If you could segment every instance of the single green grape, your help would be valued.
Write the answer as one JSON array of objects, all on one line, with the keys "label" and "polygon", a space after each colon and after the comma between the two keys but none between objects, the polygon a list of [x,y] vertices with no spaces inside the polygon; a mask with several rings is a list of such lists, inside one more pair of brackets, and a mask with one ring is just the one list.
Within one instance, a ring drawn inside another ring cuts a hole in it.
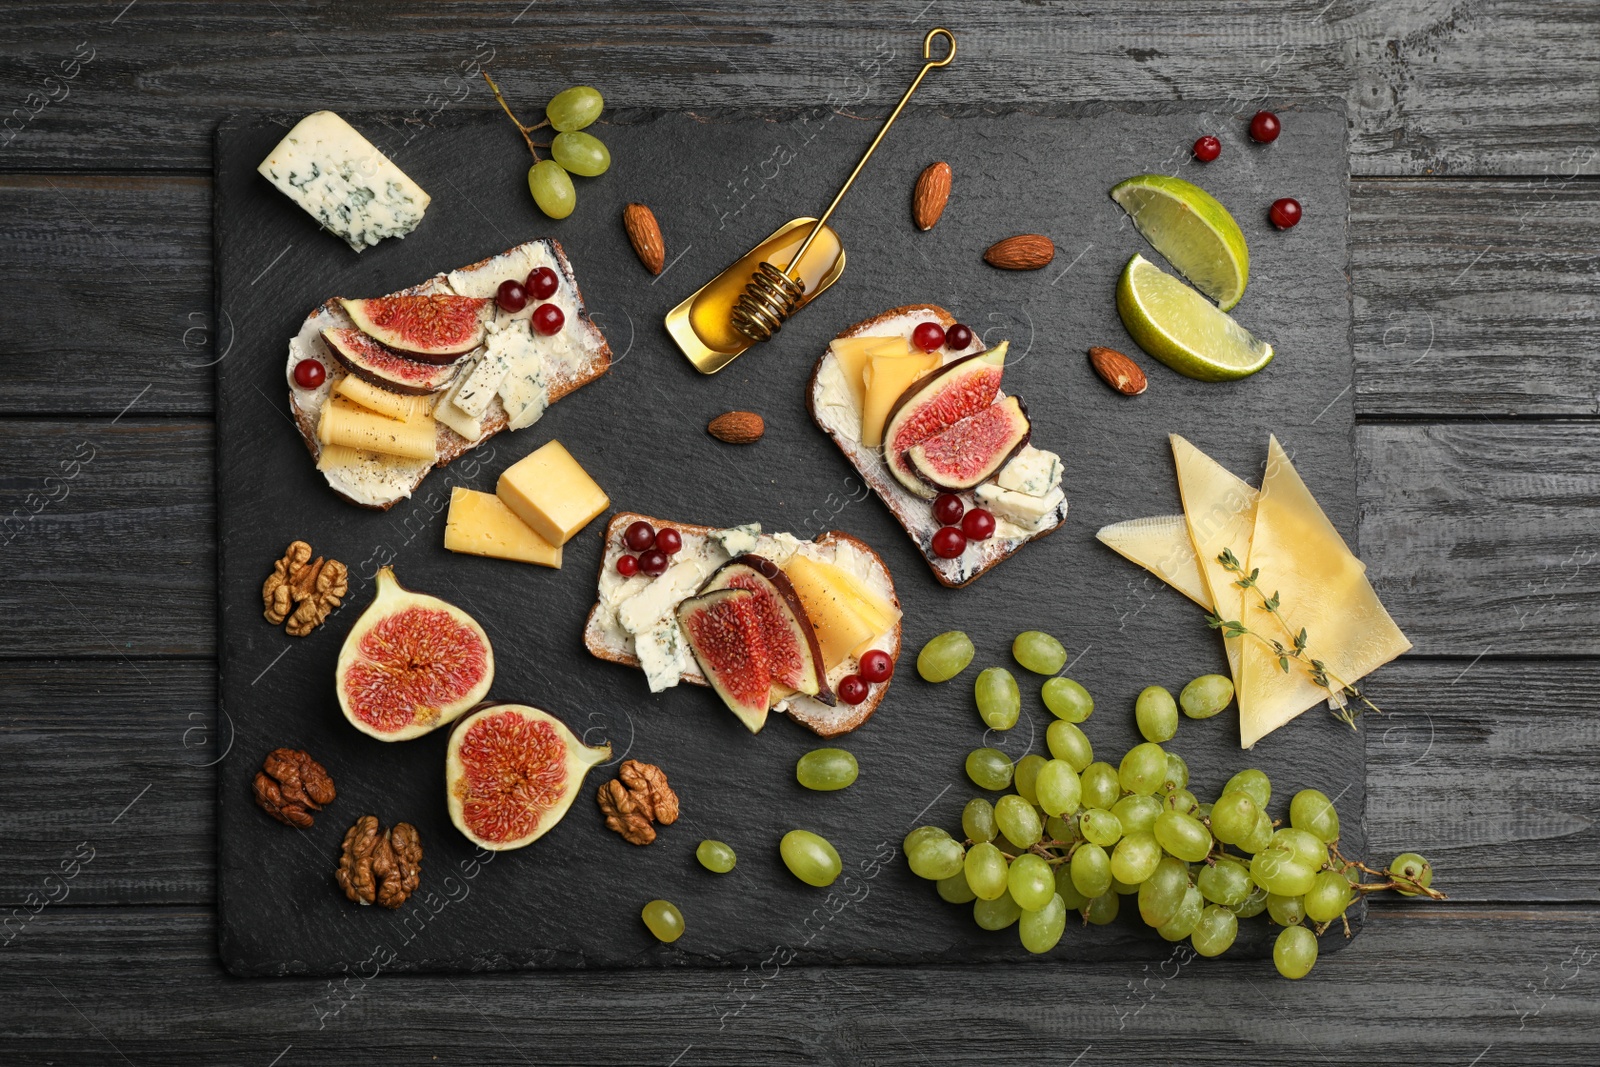
[{"label": "single green grape", "polygon": [[1288,926],[1302,924],[1306,916],[1303,896],[1290,896],[1268,893],[1266,900],[1266,909],[1271,920],[1281,926]]},{"label": "single green grape", "polygon": [[1157,743],[1169,740],[1175,735],[1178,724],[1178,708],[1171,693],[1161,686],[1148,686],[1137,696],[1135,709],[1137,726],[1144,740]]},{"label": "single green grape", "polygon": [[571,173],[586,177],[594,177],[605,173],[611,163],[610,150],[597,138],[585,132],[570,131],[556,134],[551,143],[551,153],[555,161]]},{"label": "single green grape", "polygon": [[1022,632],[1013,640],[1013,654],[1018,663],[1032,672],[1043,675],[1053,675],[1060,671],[1066,663],[1066,650],[1059,640],[1044,632],[1035,630]]},{"label": "single green grape", "polygon": [[1240,918],[1251,918],[1260,914],[1265,910],[1269,894],[1263,889],[1252,884],[1250,892],[1243,903],[1230,909]]},{"label": "single green grape", "polygon": [[965,633],[958,631],[950,631],[936,636],[928,641],[919,653],[917,661],[918,674],[926,681],[937,683],[947,681],[960,673],[969,665],[975,653],[974,645]]},{"label": "single green grape", "polygon": [[1161,787],[1163,791],[1170,792],[1174,790],[1187,788],[1189,781],[1189,773],[1186,761],[1181,756],[1168,752],[1167,757],[1167,770],[1166,777]]},{"label": "single green grape", "polygon": [[1044,824],[1045,837],[1068,846],[1082,840],[1081,835],[1076,826],[1076,819],[1070,820],[1061,817],[1047,814]]},{"label": "single green grape", "polygon": [[1232,702],[1234,695],[1234,685],[1229,677],[1218,674],[1207,674],[1194,679],[1183,688],[1178,701],[1184,714],[1191,719],[1204,719],[1218,714]]},{"label": "single green grape", "polygon": [[1084,918],[1088,923],[1096,925],[1105,925],[1111,923],[1117,918],[1120,908],[1120,897],[1117,893],[1107,892],[1090,900],[1084,911]]},{"label": "single green grape", "polygon": [[1109,809],[1117,802],[1121,795],[1121,788],[1117,769],[1105,762],[1094,762],[1085,767],[1080,774],[1081,804],[1085,807],[1097,807]]},{"label": "single green grape", "polygon": [[1311,888],[1304,897],[1305,914],[1314,922],[1323,923],[1330,922],[1342,915],[1352,901],[1354,894],[1351,884],[1343,873],[1335,871],[1321,871],[1317,875]]},{"label": "single green grape", "polygon": [[998,899],[986,900],[980,897],[973,904],[973,914],[977,925],[986,930],[995,931],[1003,929],[1017,922],[1021,914],[1021,907],[1005,891]]},{"label": "single green grape", "polygon": [[696,850],[696,857],[703,867],[710,871],[720,874],[727,873],[735,867],[736,857],[734,850],[724,842],[709,839],[701,841]]},{"label": "single green grape", "polygon": [[1191,935],[1191,945],[1200,956],[1207,957],[1216,957],[1231,947],[1237,937],[1237,916],[1226,907],[1212,903],[1205,908]]},{"label": "single green grape", "polygon": [[1230,857],[1218,857],[1215,864],[1205,866],[1198,875],[1197,885],[1203,895],[1211,902],[1229,908],[1238,907],[1246,902],[1253,888],[1248,869],[1245,865]]},{"label": "single green grape", "polygon": [[975,679],[974,693],[979,715],[986,725],[993,729],[1007,730],[1016,725],[1020,714],[1021,701],[1019,688],[1015,679],[1004,667],[989,667],[980,672]]},{"label": "single green grape", "polygon": [[1412,852],[1399,854],[1392,862],[1389,869],[1393,880],[1396,884],[1396,891],[1405,896],[1415,896],[1420,894],[1421,890],[1431,887],[1433,870],[1430,862],[1419,854]]},{"label": "single green grape", "polygon": [[[800,880],[817,888],[831,885],[841,872],[842,866],[838,853],[826,839],[810,831],[795,829],[785,834],[780,843],[780,854],[786,866]],[[943,845],[956,851],[958,862],[937,874],[916,872],[916,860],[910,861],[914,871],[924,878],[940,878],[949,876],[959,869],[960,846],[946,836],[943,843],[930,841],[927,847],[938,853]]]},{"label": "single green grape", "polygon": [[[928,838],[918,842],[906,852],[908,864],[913,873],[919,877],[934,881],[951,876],[964,865],[964,847],[946,834],[943,838]],[[826,841],[813,834],[814,838],[832,855],[831,872],[826,882],[810,882],[815,885],[829,885],[839,872],[839,863],[837,855]],[[804,881],[811,881],[791,863],[790,868]],[[784,857],[788,863],[788,853]]]},{"label": "single green grape", "polygon": [[1004,753],[997,749],[987,747],[974,750],[968,754],[965,763],[965,769],[970,779],[981,788],[993,791],[1003,790],[1010,785],[1013,775],[1013,766],[1011,761]]},{"label": "single green grape", "polygon": [[917,828],[907,834],[902,843],[902,852],[908,854],[921,847],[922,843],[931,840],[937,840],[951,837],[949,832],[941,827],[928,825]]},{"label": "single green grape", "polygon": [[1048,952],[1059,943],[1065,928],[1067,906],[1062,897],[1052,891],[1050,898],[1039,909],[1025,909],[1020,917],[1019,932],[1021,944],[1029,953],[1040,954]]},{"label": "single green grape", "polygon": [[685,924],[681,911],[671,902],[661,899],[656,899],[648,902],[641,911],[641,917],[651,934],[664,943],[673,943],[684,934]]},{"label": "single green grape", "polygon": [[553,219],[563,219],[571,215],[576,205],[576,194],[569,173],[555,160],[542,160],[532,165],[528,173],[528,185],[535,203],[544,214]]},{"label": "single green grape", "polygon": [[833,791],[846,788],[856,781],[859,771],[857,759],[851,752],[840,748],[819,748],[806,753],[797,761],[796,776],[799,784],[808,789],[819,791]]},{"label": "single green grape", "polygon": [[565,132],[583,129],[595,121],[603,111],[603,95],[597,90],[588,86],[575,86],[559,92],[547,103],[546,114],[555,131]]},{"label": "single green grape", "polygon": [[1226,844],[1236,845],[1248,838],[1255,829],[1259,809],[1249,795],[1241,790],[1235,789],[1224,793],[1213,805],[1210,816],[1211,830],[1218,840]]},{"label": "single green grape", "polygon": [[1318,953],[1318,944],[1316,936],[1304,926],[1290,926],[1281,931],[1274,944],[1273,957],[1276,968],[1283,977],[1291,979],[1300,979],[1309,973],[1315,964]]},{"label": "single green grape", "polygon": [[1120,896],[1136,895],[1141,887],[1140,883],[1126,883],[1113,876],[1110,890]]},{"label": "single green grape", "polygon": [[1162,812],[1156,821],[1154,834],[1163,849],[1179,859],[1192,863],[1202,862],[1209,854],[1212,847],[1212,835],[1205,825],[1191,815],[1178,811],[1169,811]]},{"label": "single green grape", "polygon": [[1153,833],[1147,830],[1138,830],[1127,834],[1116,845],[1111,858],[1111,873],[1117,881],[1136,886],[1151,876],[1162,858],[1162,850]]},{"label": "single green grape", "polygon": [[1036,808],[1017,794],[1009,794],[1000,798],[995,807],[995,819],[1002,836],[1013,845],[1020,849],[1029,848],[1041,839],[1043,831],[1042,820]]},{"label": "single green grape", "polygon": [[1013,789],[1031,804],[1038,805],[1037,782],[1038,776],[1047,762],[1043,756],[1030,753],[1018,760],[1014,768]]},{"label": "single green grape", "polygon": [[1186,789],[1180,788],[1167,792],[1160,803],[1164,811],[1178,812],[1192,816],[1197,815],[1200,806],[1196,797]]},{"label": "single green grape", "polygon": [[1205,902],[1197,888],[1190,886],[1186,890],[1183,898],[1177,910],[1169,920],[1158,928],[1158,934],[1164,939],[1170,942],[1176,942],[1190,936],[1200,921],[1205,907]]},{"label": "single green grape", "polygon": [[1097,845],[1086,843],[1076,849],[1067,865],[1072,883],[1084,896],[1092,898],[1097,897],[1109,891],[1112,879],[1111,862],[1105,850]]},{"label": "single green grape", "polygon": [[1154,793],[1164,780],[1166,771],[1166,752],[1155,742],[1146,742],[1135,746],[1123,757],[1118,774],[1121,790],[1137,795],[1149,795]]},{"label": "single green grape", "polygon": [[1290,826],[1308,832],[1327,844],[1339,839],[1340,829],[1339,817],[1331,801],[1323,792],[1313,789],[1306,789],[1299,792],[1292,798],[1289,811]]},{"label": "single green grape", "polygon": [[1026,911],[1036,911],[1046,906],[1055,895],[1054,875],[1046,861],[1036,854],[1028,853],[1019,856],[1011,863],[1006,886],[1013,899]]},{"label": "single green grape", "polygon": [[1268,848],[1254,854],[1251,860],[1250,869],[1253,880],[1271,893],[1283,896],[1301,896],[1310,889],[1316,874],[1315,868],[1299,862],[1293,853],[1286,849]]},{"label": "single green grape", "polygon": [[1093,710],[1093,699],[1085,687],[1067,676],[1058,676],[1048,680],[1042,685],[1041,696],[1048,710],[1057,718],[1074,723],[1081,723],[1091,715]]},{"label": "single green grape", "polygon": [[1101,808],[1091,808],[1082,812],[1079,818],[1080,830],[1086,840],[1105,848],[1112,847],[1122,836],[1122,827],[1117,817],[1108,810]]},{"label": "single green grape", "polygon": [[1250,832],[1245,838],[1237,843],[1239,848],[1244,852],[1253,854],[1261,851],[1269,846],[1273,832],[1272,819],[1265,810],[1258,808],[1255,823]]},{"label": "single green grape", "polygon": [[1081,782],[1071,765],[1063,759],[1046,760],[1039,769],[1033,783],[1039,806],[1050,816],[1057,817],[1073,814],[1079,808],[1081,799]]},{"label": "single green grape", "polygon": [[1080,910],[1088,904],[1090,897],[1078,890],[1071,876],[1070,864],[1064,863],[1056,866],[1053,872],[1057,895],[1061,896],[1069,910]]},{"label": "single green grape", "polygon": [[1269,847],[1286,849],[1293,853],[1298,862],[1315,870],[1322,868],[1329,862],[1329,854],[1326,844],[1319,838],[1303,830],[1287,827],[1276,830],[1272,836]]},{"label": "single green grape", "polygon": [[936,884],[938,894],[942,900],[954,904],[961,904],[968,903],[976,899],[976,893],[970,886],[963,870],[947,878],[939,880]]},{"label": "single green grape", "polygon": [[1258,808],[1266,810],[1272,794],[1270,780],[1265,773],[1257,769],[1249,768],[1236,773],[1225,786],[1221,793],[1237,791],[1243,792],[1253,800]]},{"label": "single green grape", "polygon": [[1063,720],[1051,722],[1046,731],[1046,745],[1052,756],[1069,764],[1075,772],[1081,773],[1093,760],[1093,747],[1086,735],[1077,725]]},{"label": "single green grape", "polygon": [[988,900],[998,899],[1007,889],[1008,868],[1005,856],[997,846],[989,842],[981,842],[974,845],[967,851],[963,869],[967,884],[978,898]]},{"label": "single green grape", "polygon": [[1163,810],[1163,805],[1152,796],[1136,796],[1130,795],[1118,800],[1111,810],[1119,819],[1125,835],[1140,831],[1152,831],[1157,818]]},{"label": "single green grape", "polygon": [[997,833],[993,809],[989,801],[981,797],[971,799],[962,811],[962,829],[965,836],[975,842],[984,842],[991,841]]},{"label": "single green grape", "polygon": [[1167,856],[1160,860],[1155,871],[1139,886],[1138,899],[1140,915],[1146,925],[1159,928],[1172,918],[1184,901],[1189,885],[1188,865],[1174,857]]}]

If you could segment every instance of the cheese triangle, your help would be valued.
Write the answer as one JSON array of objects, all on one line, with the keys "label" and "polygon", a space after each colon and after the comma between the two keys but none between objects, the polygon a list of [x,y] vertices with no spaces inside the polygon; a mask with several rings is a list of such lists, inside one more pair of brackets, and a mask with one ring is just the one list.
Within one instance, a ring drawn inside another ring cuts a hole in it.
[{"label": "cheese triangle", "polygon": [[[1242,620],[1244,591],[1233,584],[1238,578],[1219,563],[1218,557],[1226,548],[1242,563],[1249,555],[1256,520],[1257,492],[1181,436],[1175,434],[1170,437],[1189,535],[1201,574],[1212,603],[1212,611],[1226,621]],[[1241,639],[1224,637],[1224,646],[1237,692],[1245,688],[1240,653]]]},{"label": "cheese triangle", "polygon": [[1132,519],[1102,527],[1096,534],[1097,539],[1125,558],[1141,566],[1208,611],[1212,610],[1213,603],[1199,565],[1184,516],[1180,514]]},{"label": "cheese triangle", "polygon": [[[1258,569],[1261,595],[1280,598],[1279,612],[1288,628],[1267,612],[1253,591],[1246,599],[1242,622],[1255,633],[1290,646],[1302,626],[1308,631],[1307,658],[1321,659],[1338,683],[1354,684],[1373,670],[1412,647],[1377,598],[1360,561],[1351,552],[1302,481],[1275,437],[1270,440],[1267,470],[1258,498],[1248,559],[1235,548],[1247,572]],[[1272,648],[1252,637],[1241,638],[1242,676],[1236,671],[1242,748],[1250,749],[1256,741],[1332,695],[1313,681],[1305,667],[1291,659],[1286,673]]]}]

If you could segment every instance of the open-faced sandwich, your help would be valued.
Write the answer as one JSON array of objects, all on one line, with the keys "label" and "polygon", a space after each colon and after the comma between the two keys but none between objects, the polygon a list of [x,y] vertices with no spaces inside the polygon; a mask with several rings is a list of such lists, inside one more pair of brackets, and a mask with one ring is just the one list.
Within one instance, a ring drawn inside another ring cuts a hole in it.
[{"label": "open-faced sandwich", "polygon": [[587,312],[571,266],[558,242],[542,238],[380,298],[331,300],[311,313],[289,344],[287,375],[292,416],[320,470],[333,490],[360,506],[384,510],[413,492],[431,468],[444,465],[503,430],[525,428],[538,420],[548,405],[606,373],[612,357],[605,338]]},{"label": "open-faced sandwich", "polygon": [[1007,344],[986,350],[980,338],[936,305],[909,305],[892,309],[842,331],[819,359],[810,382],[808,406],[817,425],[828,433],[920,548],[941,584],[952,587],[965,586],[1025,544],[1058,528],[1068,514],[1059,455],[1030,445],[1032,426],[1022,399],[1000,391]]},{"label": "open-faced sandwich", "polygon": [[598,658],[643,669],[652,693],[686,682],[711,686],[752,732],[761,730],[770,709],[784,713],[824,738],[854,730],[870,717],[886,695],[900,648],[901,612],[890,573],[881,558],[866,543],[837,530],[804,542],[786,533],[764,534],[756,523],[725,529],[663,521],[634,513],[620,513],[606,525],[597,600],[587,619],[584,645]]}]

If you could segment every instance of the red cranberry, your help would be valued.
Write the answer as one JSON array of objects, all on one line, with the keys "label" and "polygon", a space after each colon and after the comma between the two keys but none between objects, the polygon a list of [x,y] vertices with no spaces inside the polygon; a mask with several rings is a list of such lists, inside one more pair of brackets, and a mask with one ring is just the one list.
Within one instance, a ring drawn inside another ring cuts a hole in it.
[{"label": "red cranberry", "polygon": [[509,279],[500,283],[496,296],[496,300],[499,307],[506,312],[513,313],[520,311],[525,307],[528,301],[528,294],[523,285],[515,280]]},{"label": "red cranberry", "polygon": [[867,682],[860,676],[855,673],[842,678],[837,687],[837,697],[846,704],[853,706],[859,704],[866,699],[869,689]]},{"label": "red cranberry", "polygon": [[296,364],[293,372],[293,376],[296,384],[303,389],[314,389],[322,385],[326,378],[326,372],[324,366],[315,359],[303,359]]},{"label": "red cranberry", "polygon": [[1286,197],[1274,201],[1269,209],[1269,219],[1279,230],[1285,230],[1293,227],[1302,219],[1302,205],[1295,199]]},{"label": "red cranberry", "polygon": [[1202,162],[1212,162],[1220,156],[1222,147],[1218,137],[1207,135],[1196,140],[1193,147],[1193,153],[1196,159]]},{"label": "red cranberry", "polygon": [[556,273],[549,267],[539,267],[529,274],[525,283],[526,290],[534,299],[547,300],[556,292],[559,284]]},{"label": "red cranberry", "polygon": [[945,331],[937,322],[923,322],[914,329],[911,342],[918,348],[926,352],[931,352],[941,347],[945,342]]},{"label": "red cranberry", "polygon": [[967,536],[959,527],[951,526],[946,526],[937,531],[932,537],[932,550],[936,556],[946,559],[952,559],[961,555],[967,547]]},{"label": "red cranberry", "polygon": [[626,546],[636,552],[641,552],[655,546],[656,532],[654,528],[648,521],[639,520],[630,524],[625,530],[623,540]]},{"label": "red cranberry", "polygon": [[968,539],[976,541],[986,540],[994,534],[997,522],[989,511],[982,509],[973,509],[964,516],[961,523],[961,529]]},{"label": "red cranberry", "polygon": [[663,528],[655,534],[655,547],[669,556],[676,554],[683,547],[680,532],[673,528]]},{"label": "red cranberry", "polygon": [[668,568],[669,562],[667,554],[659,548],[653,548],[639,555],[639,567],[646,574],[652,577],[660,576]]},{"label": "red cranberry", "polygon": [[1267,111],[1259,111],[1253,117],[1249,126],[1249,134],[1252,139],[1261,143],[1269,143],[1275,141],[1281,133],[1281,124],[1278,118],[1274,113]]},{"label": "red cranberry", "polygon": [[633,577],[639,570],[639,561],[635,556],[623,554],[616,560],[616,569],[623,577]]},{"label": "red cranberry", "polygon": [[560,308],[554,304],[540,304],[534,310],[531,317],[533,328],[540,334],[548,336],[558,333],[564,325],[564,315]]},{"label": "red cranberry", "polygon": [[944,493],[935,498],[932,511],[935,517],[942,525],[951,526],[958,524],[961,520],[966,508],[960,497],[950,493]]},{"label": "red cranberry", "polygon": [[880,683],[889,679],[893,672],[893,660],[886,651],[874,649],[863,653],[859,660],[858,673],[863,680],[870,683]]},{"label": "red cranberry", "polygon": [[944,331],[944,345],[952,351],[962,351],[972,344],[973,338],[973,331],[965,324],[955,323]]}]

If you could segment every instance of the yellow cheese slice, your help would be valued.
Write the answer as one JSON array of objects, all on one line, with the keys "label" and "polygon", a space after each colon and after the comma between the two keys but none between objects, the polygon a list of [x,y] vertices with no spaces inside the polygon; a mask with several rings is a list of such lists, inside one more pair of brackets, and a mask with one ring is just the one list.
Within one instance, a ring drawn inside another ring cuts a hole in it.
[{"label": "yellow cheese slice", "polygon": [[339,397],[331,397],[323,406],[319,417],[318,436],[322,445],[339,445],[413,459],[431,459],[435,457],[436,426],[432,417],[421,417],[403,422],[375,414]]},{"label": "yellow cheese slice", "polygon": [[497,495],[514,514],[552,545],[561,546],[609,506],[609,498],[560,443],[553,439],[503,472],[497,483]]},{"label": "yellow cheese slice", "polygon": [[[1256,512],[1256,491],[1178,434],[1170,437],[1190,540],[1215,613],[1227,622],[1242,619],[1243,591],[1233,584],[1238,576],[1227,571],[1216,559],[1227,548],[1242,562],[1248,557]],[[1236,689],[1243,689],[1238,638],[1224,638],[1225,649]]]},{"label": "yellow cheese slice", "polygon": [[[783,568],[798,590],[802,583],[813,591],[813,600],[831,598],[847,608],[850,613],[865,623],[870,635],[861,638],[862,629],[851,627],[847,635],[840,635],[840,643],[852,636],[860,637],[855,644],[848,647],[849,654],[858,657],[879,637],[893,628],[900,617],[900,611],[848,571],[835,565],[796,555]],[[808,602],[802,595],[802,604]]]},{"label": "yellow cheese slice", "polygon": [[827,670],[832,670],[855,650],[884,632],[862,615],[857,597],[834,577],[841,572],[836,568],[796,555],[783,568],[813,625]]},{"label": "yellow cheese slice", "polygon": [[1133,519],[1103,527],[1096,534],[1097,539],[1125,558],[1141,566],[1208,611],[1213,608],[1210,592],[1202,575],[1185,516],[1180,514]]},{"label": "yellow cheese slice", "polygon": [[430,414],[435,397],[404,395],[380,388],[350,373],[342,378],[332,392],[368,410],[392,419],[403,421]]},{"label": "yellow cheese slice", "polygon": [[495,495],[456,486],[452,490],[443,545],[448,551],[531,563],[560,569],[563,549],[553,545],[524,523]]},{"label": "yellow cheese slice", "polygon": [[865,397],[864,373],[869,357],[881,355],[910,355],[914,352],[907,340],[898,336],[861,336],[835,339],[830,346],[839,364],[858,410],[863,409]]},{"label": "yellow cheese slice", "polygon": [[[1252,631],[1291,647],[1301,627],[1307,631],[1306,657],[1322,660],[1337,685],[1352,684],[1412,647],[1377,598],[1361,564],[1326,517],[1274,436],[1269,443],[1268,465],[1259,496],[1246,571],[1259,570],[1258,584],[1264,597],[1280,597],[1279,612],[1287,626],[1266,611],[1257,595],[1246,597],[1243,621]],[[1291,659],[1286,673],[1272,648],[1249,636],[1242,639],[1243,684],[1238,686],[1242,748],[1250,748],[1261,738],[1332,695],[1313,681],[1305,667]]]},{"label": "yellow cheese slice", "polygon": [[869,356],[863,374],[865,397],[862,406],[862,443],[866,448],[881,448],[883,430],[891,407],[914,381],[938,367],[943,362],[938,352],[922,355]]}]

